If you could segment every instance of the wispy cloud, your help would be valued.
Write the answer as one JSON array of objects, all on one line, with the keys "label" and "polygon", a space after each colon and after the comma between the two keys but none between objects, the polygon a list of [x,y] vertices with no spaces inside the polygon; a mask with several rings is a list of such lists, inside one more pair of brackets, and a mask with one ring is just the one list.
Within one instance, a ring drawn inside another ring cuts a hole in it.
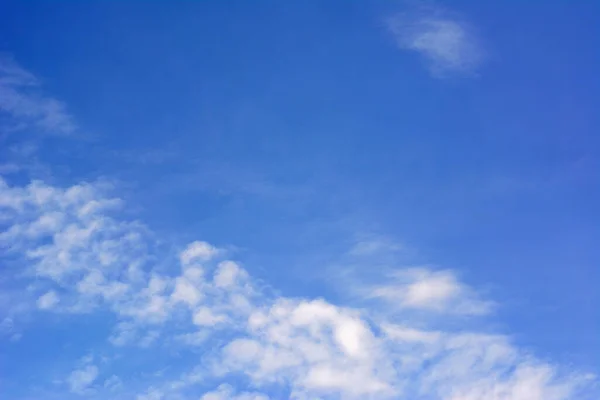
[{"label": "wispy cloud", "polygon": [[109,391],[115,391],[121,388],[122,386],[122,380],[115,375],[112,375],[112,376],[105,380],[103,384],[103,387]]},{"label": "wispy cloud", "polygon": [[451,73],[472,73],[476,71],[482,61],[483,53],[473,32],[466,22],[436,7],[430,7],[411,12],[399,13],[386,20],[388,29],[393,35],[398,46],[402,49],[416,52],[424,58],[434,76],[441,77]]},{"label": "wispy cloud", "polygon": [[260,393],[254,392],[245,392],[236,394],[234,389],[230,385],[224,384],[219,386],[216,390],[206,393],[199,400],[269,400],[268,396]]},{"label": "wispy cloud", "polygon": [[76,127],[72,116],[68,113],[64,104],[56,99],[43,95],[40,89],[40,82],[35,76],[21,67],[9,57],[0,55],[0,116],[4,115],[7,122],[3,129],[12,131],[32,127],[48,133],[59,134],[68,134],[74,131]]},{"label": "wispy cloud", "polygon": [[371,235],[371,236],[360,238],[351,248],[348,253],[349,256],[364,256],[369,257],[374,255],[374,254],[391,253],[397,252],[403,249],[402,245],[394,242],[385,237],[375,236]]},{"label": "wispy cloud", "polygon": [[[39,285],[30,289],[33,303],[51,291],[60,289],[61,302],[42,301],[53,306],[37,312],[56,312],[91,313],[98,309],[112,312],[117,322],[112,342],[121,350],[132,345],[140,351],[153,351],[157,345],[196,348],[201,345],[204,355],[191,367],[182,367],[169,376],[147,382],[137,399],[265,399],[274,387],[291,398],[388,399],[430,398],[436,400],[564,400],[585,398],[582,391],[592,390],[591,377],[538,360],[516,347],[506,335],[474,330],[457,332],[440,330],[432,326],[385,320],[372,308],[358,309],[335,304],[320,298],[294,298],[270,295],[237,261],[222,259],[226,254],[207,242],[192,242],[178,254],[162,254],[153,243],[153,234],[139,222],[122,221],[114,213],[114,203],[97,184],[83,184],[64,189],[38,182],[22,187],[0,182],[0,208],[11,233],[0,238],[0,245],[16,250],[12,262],[21,261],[29,267]],[[424,313],[438,312],[451,319],[455,308],[469,314],[483,314],[487,303],[472,294],[476,292],[461,281],[450,271],[438,271],[423,268],[400,271],[385,285],[374,289],[374,295]],[[88,359],[66,379],[70,390],[77,393],[95,393],[105,397],[118,398],[128,386],[128,381],[109,372],[111,385],[99,378],[99,369]],[[360,245],[359,257],[368,257],[385,245]],[[58,212],[63,215],[55,223],[39,223],[43,216]],[[203,340],[181,340],[182,335],[191,338],[197,336]],[[158,265],[166,263],[173,267],[166,270]],[[137,398],[128,391],[124,398]],[[218,383],[207,387],[206,381]],[[187,389],[197,388],[193,395]],[[163,257],[163,262],[150,261]]]},{"label": "wispy cloud", "polygon": [[425,268],[408,268],[395,271],[387,277],[386,283],[367,288],[366,297],[382,300],[398,310],[405,309],[417,309],[454,314],[471,315],[484,315],[491,311],[493,303],[479,299],[472,289],[461,283],[452,271],[435,271]]}]

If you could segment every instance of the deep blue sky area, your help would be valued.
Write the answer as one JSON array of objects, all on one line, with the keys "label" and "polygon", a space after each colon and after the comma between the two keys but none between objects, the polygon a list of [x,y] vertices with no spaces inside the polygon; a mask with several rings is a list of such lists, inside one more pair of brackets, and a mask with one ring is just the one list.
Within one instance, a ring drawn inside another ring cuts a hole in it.
[{"label": "deep blue sky area", "polygon": [[[356,282],[386,282],[388,271],[421,266],[451,273],[462,292],[494,304],[485,316],[463,315],[450,324],[446,317],[415,317],[417,327],[467,327],[506,336],[519,350],[562,368],[598,373],[600,354],[600,60],[600,3],[589,1],[514,2],[488,1],[419,2],[349,1],[173,1],[70,2],[0,1],[0,52],[5,62],[36,77],[36,85],[0,84],[0,121],[19,129],[2,128],[0,163],[15,169],[1,177],[16,188],[36,179],[60,188],[84,182],[110,182],[112,195],[122,199],[122,220],[141,220],[164,253],[173,253],[194,240],[204,240],[234,256],[271,296],[317,299],[363,309],[376,295],[365,297]],[[74,360],[92,351],[96,361],[81,361],[83,371],[112,349],[106,338],[123,315],[85,315],[98,330],[93,340],[70,344],[69,336],[86,335],[85,326],[66,311],[40,321],[6,311],[21,340],[1,343],[0,368],[7,370],[37,356],[25,350],[59,343]],[[13,99],[18,91],[61,103],[76,127],[58,135],[34,120],[54,111]],[[325,398],[387,398],[384,394],[310,392],[309,379],[285,376],[285,393],[270,384],[262,391],[273,398],[300,393]],[[25,369],[17,366],[9,379],[9,399],[33,399],[37,395],[16,381]],[[163,348],[146,363],[170,375],[173,351]],[[83,389],[70,385],[76,396],[101,396],[112,384],[101,384],[96,376]],[[418,303],[398,287],[392,305],[404,310]],[[368,241],[381,253],[354,259],[353,246]],[[23,239],[5,245],[8,266],[22,253]],[[254,390],[264,388],[250,377],[234,381]],[[46,377],[39,390],[61,390]],[[136,397],[140,399],[175,399],[154,383],[164,397]],[[122,386],[133,376],[121,367]],[[514,392],[498,399],[526,400]],[[160,271],[175,271],[160,260]],[[389,308],[372,311],[379,319]],[[431,298],[443,300],[442,287]],[[14,279],[7,265],[4,280]],[[225,400],[235,394],[219,389]],[[71,290],[61,280],[59,292]],[[430,399],[456,399],[433,394]],[[35,325],[36,335],[26,334]]]}]

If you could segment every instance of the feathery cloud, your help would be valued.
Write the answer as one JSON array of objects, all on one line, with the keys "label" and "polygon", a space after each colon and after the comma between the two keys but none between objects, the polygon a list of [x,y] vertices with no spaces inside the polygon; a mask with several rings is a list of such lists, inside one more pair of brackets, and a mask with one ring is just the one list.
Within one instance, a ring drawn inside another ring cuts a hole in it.
[{"label": "feathery cloud", "polygon": [[35,127],[45,132],[57,134],[68,134],[74,131],[76,127],[73,118],[66,110],[66,106],[61,101],[42,95],[39,89],[40,83],[36,77],[21,67],[10,58],[5,56],[0,56],[0,114],[7,114],[12,120],[8,130],[17,130],[28,127]]},{"label": "feathery cloud", "polygon": [[421,9],[417,12],[400,13],[387,19],[386,23],[389,30],[393,35],[400,49],[413,51],[425,58],[433,75],[440,77],[448,73],[474,73],[482,61],[483,53],[473,33],[467,23],[449,15],[438,8]]},{"label": "feathery cloud", "polygon": [[424,268],[406,268],[392,273],[385,284],[377,285],[367,290],[366,297],[384,301],[397,309],[412,309],[432,311],[454,314],[473,315],[481,315],[489,313],[493,306],[492,302],[479,299],[472,289],[461,283],[452,271],[435,271]]}]

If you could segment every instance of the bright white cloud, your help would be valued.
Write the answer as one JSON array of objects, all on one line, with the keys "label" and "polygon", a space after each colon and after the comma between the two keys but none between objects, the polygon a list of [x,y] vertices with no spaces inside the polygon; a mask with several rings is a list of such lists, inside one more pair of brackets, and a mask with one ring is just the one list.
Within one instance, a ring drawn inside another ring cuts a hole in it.
[{"label": "bright white cloud", "polygon": [[[0,182],[0,210],[14,231],[0,238],[2,245],[31,265],[31,273],[44,283],[43,290],[32,285],[33,302],[53,310],[89,312],[100,308],[114,312],[117,323],[109,340],[116,346],[136,345],[139,351],[148,351],[156,345],[197,346],[205,353],[192,368],[165,382],[155,381],[137,399],[192,399],[186,391],[208,379],[238,382],[243,375],[252,389],[267,393],[274,387],[291,391],[290,396],[299,399],[329,398],[346,399],[403,399],[424,398],[439,400],[562,400],[580,399],[580,389],[590,387],[585,376],[539,361],[515,347],[506,336],[477,332],[449,332],[413,325],[409,319],[399,324],[384,320],[369,309],[358,310],[333,304],[323,299],[297,299],[268,295],[260,291],[251,276],[236,262],[227,259],[214,265],[215,247],[205,242],[193,242],[169,270],[150,264],[147,258],[162,256],[152,244],[148,230],[138,223],[120,221],[112,214],[114,205],[97,185],[79,185],[64,189],[37,183],[22,187]],[[368,296],[429,316],[442,314],[447,319],[456,314],[481,315],[489,310],[489,305],[451,272],[423,268],[397,271],[385,284],[370,288]],[[66,379],[70,390],[79,393],[111,389],[116,394],[128,384],[109,379],[97,384],[98,368],[89,360]],[[238,391],[226,385],[204,394],[204,399],[265,399],[262,393]],[[59,212],[61,217],[37,230],[41,216]],[[60,302],[53,301],[51,293],[60,288]]]},{"label": "bright white cloud", "polygon": [[488,313],[492,307],[492,303],[480,300],[473,290],[461,283],[451,271],[433,271],[423,268],[410,268],[394,272],[389,278],[385,284],[378,285],[368,290],[367,297],[383,300],[396,309],[415,309],[467,315],[480,315]]},{"label": "bright white cloud", "polygon": [[234,286],[239,280],[247,279],[247,274],[237,263],[228,260],[220,263],[214,277],[214,282],[217,287],[225,288]]},{"label": "bright white cloud", "polygon": [[93,365],[87,365],[82,368],[75,370],[71,373],[67,379],[68,384],[71,392],[79,394],[83,394],[94,382],[98,376],[98,368]]},{"label": "bright white cloud", "polygon": [[355,312],[337,307],[320,300],[306,302],[281,299],[268,309],[255,312],[249,319],[249,337],[234,341],[224,349],[223,364],[226,370],[238,371],[249,375],[254,382],[265,384],[282,379],[292,386],[294,394],[300,398],[308,398],[312,396],[340,396],[344,398],[362,398],[370,396],[388,397],[397,391],[391,378],[392,366],[384,357],[371,331]]},{"label": "bright white cloud", "polygon": [[17,123],[7,129],[16,130],[31,126],[38,128],[50,133],[67,134],[75,131],[75,124],[72,117],[67,113],[65,105],[58,100],[42,95],[39,90],[40,83],[33,75],[16,64],[12,59],[5,57],[0,57],[0,113],[6,113]]},{"label": "bright white cloud", "polygon": [[187,246],[185,250],[180,254],[180,258],[181,262],[184,266],[190,264],[195,261],[208,261],[215,257],[219,253],[219,249],[218,249],[206,242],[202,241],[195,241]]},{"label": "bright white cloud", "polygon": [[396,341],[402,343],[426,343],[435,344],[442,338],[440,332],[430,331],[426,331],[404,326],[392,324],[381,324],[382,333],[392,341]]},{"label": "bright white cloud", "polygon": [[438,77],[448,72],[458,72],[463,73],[472,72],[478,67],[482,60],[482,52],[477,43],[476,39],[465,22],[452,17],[436,8],[431,8],[414,13],[404,13],[388,18],[387,25],[400,48],[417,52],[427,60],[433,73]]}]

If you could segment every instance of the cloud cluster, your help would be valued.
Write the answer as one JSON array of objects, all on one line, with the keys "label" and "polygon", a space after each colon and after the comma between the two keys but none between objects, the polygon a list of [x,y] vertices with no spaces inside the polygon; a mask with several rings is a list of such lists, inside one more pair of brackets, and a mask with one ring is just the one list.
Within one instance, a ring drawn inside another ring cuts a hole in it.
[{"label": "cloud cluster", "polygon": [[[515,347],[506,336],[481,332],[450,332],[402,321],[381,319],[373,310],[338,306],[324,299],[292,298],[268,295],[239,263],[225,258],[226,253],[207,242],[194,241],[175,254],[161,251],[149,230],[140,223],[120,220],[116,214],[122,202],[107,195],[110,186],[86,183],[62,189],[36,181],[25,186],[11,185],[0,179],[0,220],[5,232],[0,235],[0,245],[8,251],[11,268],[24,265],[27,282],[32,312],[92,313],[98,310],[111,310],[117,321],[109,341],[118,348],[130,345],[149,352],[159,341],[166,346],[188,346],[204,353],[192,369],[183,369],[163,381],[152,380],[137,396],[137,400],[199,399],[267,400],[273,390],[295,399],[404,399],[423,398],[435,400],[557,400],[580,399],[590,387],[589,377],[542,362]],[[442,314],[449,318],[456,314],[483,315],[490,305],[478,297],[450,271],[420,269],[397,270],[392,280],[371,289],[367,295],[395,303],[395,307],[434,316]],[[127,388],[127,380],[88,362],[73,370],[65,381],[69,392],[114,397]]]}]

